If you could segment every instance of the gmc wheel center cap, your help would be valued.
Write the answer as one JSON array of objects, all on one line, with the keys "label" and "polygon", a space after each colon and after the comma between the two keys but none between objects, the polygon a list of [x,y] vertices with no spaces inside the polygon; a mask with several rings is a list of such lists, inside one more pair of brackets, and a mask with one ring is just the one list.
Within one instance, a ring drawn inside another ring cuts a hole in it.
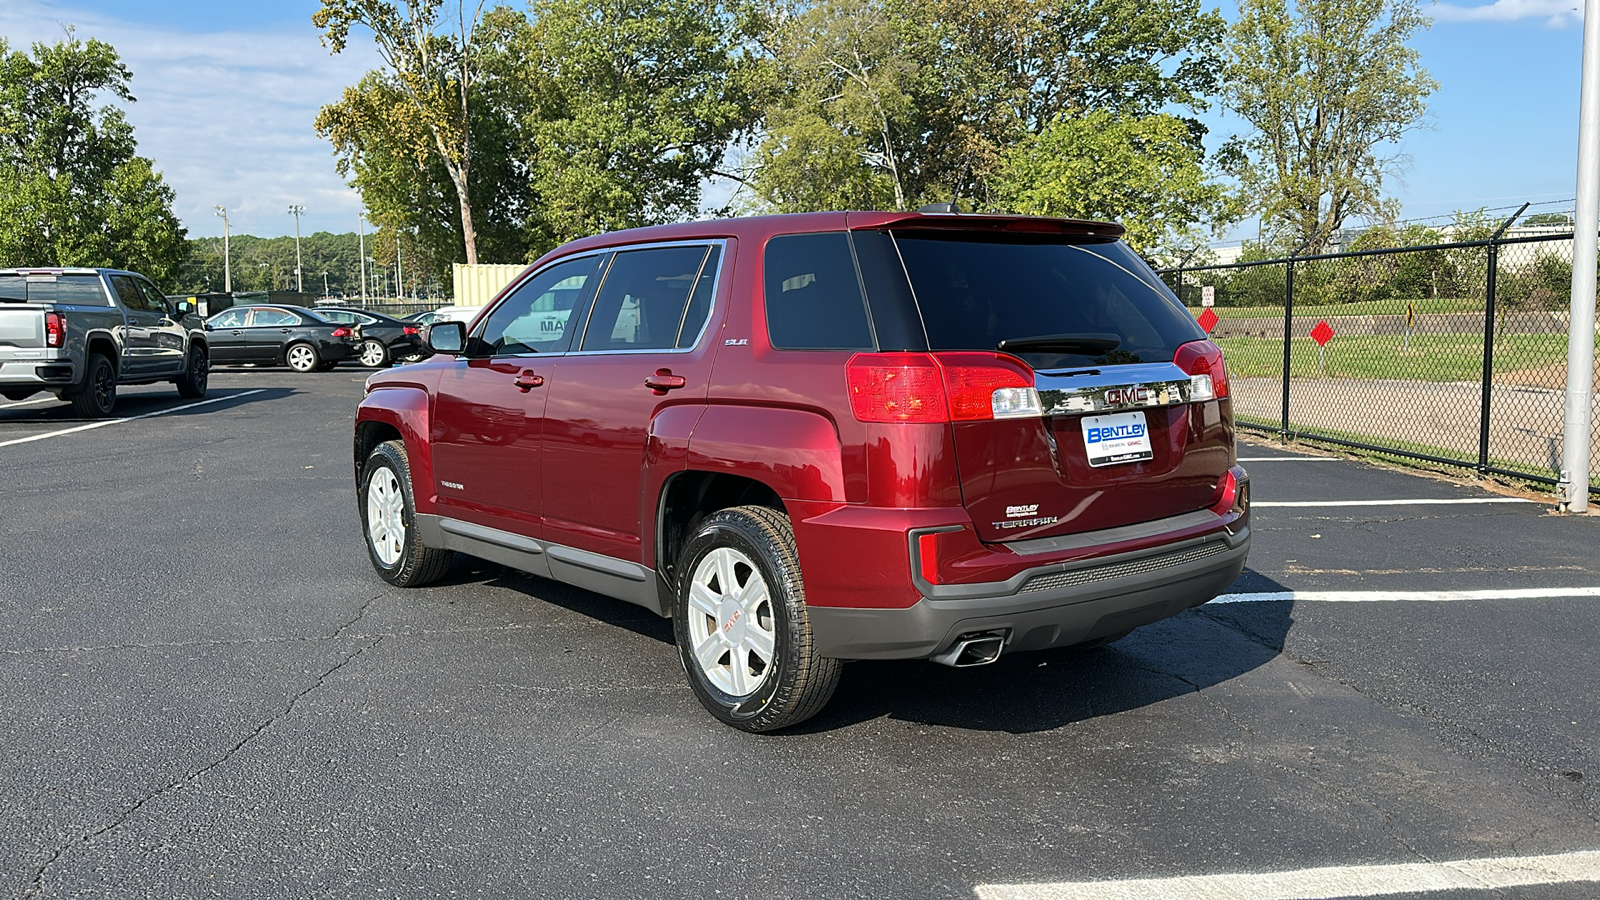
[{"label": "gmc wheel center cap", "polygon": [[738,646],[744,642],[746,629],[742,606],[732,596],[723,600],[719,606],[718,619],[719,627],[723,634],[724,639],[730,646]]}]

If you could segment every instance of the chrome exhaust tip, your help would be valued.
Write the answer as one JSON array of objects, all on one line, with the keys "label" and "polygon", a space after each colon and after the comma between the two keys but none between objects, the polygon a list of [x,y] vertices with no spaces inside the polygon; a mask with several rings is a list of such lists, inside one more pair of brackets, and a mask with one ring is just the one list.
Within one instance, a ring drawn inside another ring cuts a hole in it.
[{"label": "chrome exhaust tip", "polygon": [[945,665],[958,668],[978,666],[992,663],[998,659],[1004,647],[1006,635],[1004,631],[973,633],[961,636],[949,649],[932,657],[932,661]]}]

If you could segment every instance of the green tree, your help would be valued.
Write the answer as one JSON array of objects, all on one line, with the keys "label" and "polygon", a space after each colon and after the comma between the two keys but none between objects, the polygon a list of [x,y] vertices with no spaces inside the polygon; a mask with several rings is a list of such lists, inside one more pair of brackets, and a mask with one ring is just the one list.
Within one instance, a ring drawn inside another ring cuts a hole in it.
[{"label": "green tree", "polygon": [[1061,117],[1038,135],[1030,135],[1002,154],[995,180],[996,196],[1004,207],[1019,213],[1119,221],[1128,229],[1127,241],[1144,252],[1181,243],[1198,222],[1214,222],[1227,218],[1227,191],[1205,174],[1202,150],[1193,143],[1187,124],[1173,116],[1124,117],[1102,110],[1074,117]]},{"label": "green tree", "polygon": [[1383,179],[1399,170],[1404,160],[1393,144],[1425,120],[1425,100],[1436,87],[1407,41],[1430,24],[1414,0],[1293,0],[1240,0],[1240,17],[1229,32],[1223,94],[1229,107],[1254,129],[1228,143],[1222,155],[1252,209],[1275,236],[1310,253],[1319,253],[1350,216],[1393,218],[1394,203],[1383,198]]},{"label": "green tree", "polygon": [[[481,36],[482,0],[468,15],[467,0],[456,0],[453,21],[442,15],[446,0],[400,0],[399,5],[385,0],[324,0],[311,21],[324,31],[323,41],[336,54],[346,49],[351,27],[361,25],[370,30],[387,70],[378,73],[377,83],[387,90],[374,96],[352,98],[348,90],[342,102],[321,109],[315,127],[338,147],[361,149],[363,129],[371,126],[370,114],[386,125],[387,136],[407,142],[396,149],[409,150],[413,163],[420,168],[432,157],[441,163],[455,192],[466,262],[476,264],[478,255],[471,173],[474,163],[473,101],[482,67],[482,46],[476,39]],[[363,108],[362,101],[376,99],[383,105],[375,109]]]},{"label": "green tree", "polygon": [[[1171,109],[1201,109],[1215,86],[1216,53],[1224,23],[1218,14],[1202,12],[1198,0],[907,0],[800,0],[773,10],[762,41],[774,84],[764,103],[765,131],[746,174],[760,207],[787,211],[865,205],[900,208],[961,197],[969,208],[999,205],[998,178],[1010,149],[1090,112],[1103,111],[1136,120]],[[1198,151],[1203,128],[1185,119],[1190,141]],[[1013,172],[1006,191],[1016,191]]]},{"label": "green tree", "polygon": [[532,0],[527,22],[510,54],[523,64],[507,75],[524,85],[535,106],[521,121],[530,143],[529,167],[534,198],[527,228],[535,252],[586,234],[690,218],[699,210],[702,183],[721,167],[730,143],[754,122],[752,94],[759,73],[755,64],[740,48],[746,36],[742,21],[718,0],[634,0],[596,5],[582,0]]},{"label": "green tree", "polygon": [[149,159],[137,155],[133,130],[119,110],[108,105],[97,108],[93,104],[104,94],[132,103],[131,74],[112,46],[95,39],[80,42],[69,27],[65,40],[52,45],[34,43],[31,54],[13,50],[0,38],[0,265],[59,265],[116,267],[137,270],[163,284],[175,274],[186,256],[185,232],[171,210],[174,194]]}]

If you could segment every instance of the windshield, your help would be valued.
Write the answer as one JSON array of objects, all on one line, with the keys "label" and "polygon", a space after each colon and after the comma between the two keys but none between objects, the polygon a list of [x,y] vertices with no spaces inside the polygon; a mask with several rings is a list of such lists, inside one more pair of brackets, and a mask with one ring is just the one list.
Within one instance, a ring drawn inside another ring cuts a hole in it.
[{"label": "windshield", "polygon": [[1074,368],[1135,363],[1171,362],[1180,344],[1205,338],[1203,331],[1135,253],[1122,243],[1077,243],[966,233],[899,232],[895,237],[919,307],[931,350],[995,350],[1004,347],[1038,369]]}]

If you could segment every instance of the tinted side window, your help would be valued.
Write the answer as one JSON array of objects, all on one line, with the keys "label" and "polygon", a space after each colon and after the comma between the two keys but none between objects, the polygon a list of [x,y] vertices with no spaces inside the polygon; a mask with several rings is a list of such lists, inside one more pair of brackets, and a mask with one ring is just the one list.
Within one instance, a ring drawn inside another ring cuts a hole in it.
[{"label": "tinted side window", "polygon": [[149,309],[148,303],[139,290],[136,281],[130,277],[121,275],[112,275],[110,279],[119,299],[123,306],[131,310],[144,311]]},{"label": "tinted side window", "polygon": [[587,296],[599,257],[592,256],[558,263],[531,277],[504,299],[489,315],[474,345],[473,354],[494,356],[565,352],[570,344],[575,309],[578,322],[582,320],[581,303]]},{"label": "tinted side window", "polygon": [[712,247],[701,271],[683,318],[683,322],[676,345],[679,348],[688,348],[693,346],[701,333],[709,316],[717,279],[721,247]]},{"label": "tinted side window", "polygon": [[655,248],[617,253],[603,281],[581,344],[584,351],[667,349],[677,347],[691,299],[707,260],[709,247],[704,246]]},{"label": "tinted side window", "polygon": [[170,314],[172,310],[166,298],[152,285],[147,282],[139,281],[137,283],[145,297],[146,307],[150,310],[158,312],[164,316]]},{"label": "tinted side window", "polygon": [[871,350],[875,346],[855,265],[846,233],[831,233],[779,236],[768,242],[764,255],[765,306],[769,339],[776,349],[797,349]]}]

